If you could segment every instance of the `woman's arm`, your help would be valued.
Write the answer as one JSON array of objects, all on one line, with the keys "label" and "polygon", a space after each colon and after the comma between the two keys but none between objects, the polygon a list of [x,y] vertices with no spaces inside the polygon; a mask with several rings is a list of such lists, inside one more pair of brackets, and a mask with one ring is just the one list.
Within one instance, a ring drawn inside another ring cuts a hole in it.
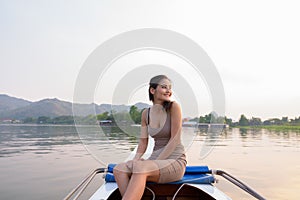
[{"label": "woman's arm", "polygon": [[181,137],[182,120],[182,116],[181,109],[179,104],[175,102],[173,102],[170,112],[171,118],[171,137],[169,141],[162,152],[160,154],[157,159],[160,160],[168,158],[173,151],[175,150],[176,146],[180,143]]},{"label": "woman's arm", "polygon": [[148,144],[148,135],[146,119],[147,113],[147,109],[145,109],[142,114],[141,125],[141,132],[139,140],[139,142],[136,154],[133,160],[137,160],[141,158],[145,152],[147,148]]}]

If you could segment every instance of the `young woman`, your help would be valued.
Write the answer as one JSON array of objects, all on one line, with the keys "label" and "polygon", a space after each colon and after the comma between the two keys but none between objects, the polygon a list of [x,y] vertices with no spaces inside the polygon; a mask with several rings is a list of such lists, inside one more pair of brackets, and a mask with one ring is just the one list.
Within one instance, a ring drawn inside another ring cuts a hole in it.
[{"label": "young woman", "polygon": [[[136,154],[133,160],[119,164],[114,169],[114,175],[119,188],[119,190],[124,200],[138,200],[142,197],[147,181],[161,183],[165,183],[180,180],[184,174],[186,165],[186,159],[184,147],[181,142],[181,132],[182,118],[181,109],[178,103],[172,102],[170,98],[172,94],[171,83],[170,79],[164,75],[159,75],[152,78],[149,85],[149,99],[154,103],[149,109],[145,109],[142,114],[142,121],[141,134]],[[141,159],[146,150],[148,143],[148,135],[154,138],[154,145],[152,154],[147,160]]]}]

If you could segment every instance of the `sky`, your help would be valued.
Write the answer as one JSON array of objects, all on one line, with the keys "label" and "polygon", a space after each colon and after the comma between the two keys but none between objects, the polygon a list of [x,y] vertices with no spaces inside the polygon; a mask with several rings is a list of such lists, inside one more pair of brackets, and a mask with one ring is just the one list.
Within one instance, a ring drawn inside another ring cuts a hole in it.
[{"label": "sky", "polygon": [[[176,0],[162,1],[144,1],[140,0],[130,1],[102,0],[104,1],[38,0],[34,1],[0,0],[0,93],[32,101],[36,101],[46,98],[56,98],[67,101],[73,101],[74,91],[78,75],[88,57],[97,47],[116,35],[132,30],[144,28],[157,28],[171,30],[186,36],[203,48],[213,62],[221,78],[224,87],[225,99],[225,115],[238,121],[240,115],[244,114],[248,117],[259,117],[263,119],[287,117],[292,118],[300,116],[300,89],[299,85],[300,63],[299,55],[300,49],[300,4],[296,1],[270,1],[264,0],[242,1],[237,0],[221,1],[180,1]],[[113,65],[124,65],[132,62],[136,66],[145,65],[153,63],[167,65],[167,61],[181,63],[181,61],[165,53],[142,55],[142,52],[137,52],[119,59]],[[207,88],[200,86],[195,95],[201,99],[201,93],[205,99],[198,114],[205,115],[211,107]],[[111,84],[115,83],[119,76],[114,76],[115,70],[106,79],[105,85],[109,84],[109,80],[114,80]],[[142,95],[141,88],[148,89],[141,86],[130,98],[139,100],[138,96]],[[95,98],[95,103],[109,103],[109,98]],[[184,68],[174,64],[175,70],[179,71]],[[191,72],[185,78],[194,77]],[[101,80],[96,88],[102,88]],[[187,101],[181,97],[180,101]]]}]

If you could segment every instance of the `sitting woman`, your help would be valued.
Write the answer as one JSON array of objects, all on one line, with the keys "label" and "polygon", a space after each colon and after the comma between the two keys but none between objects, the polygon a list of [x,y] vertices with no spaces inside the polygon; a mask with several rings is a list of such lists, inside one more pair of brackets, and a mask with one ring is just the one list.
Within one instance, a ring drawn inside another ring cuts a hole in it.
[{"label": "sitting woman", "polygon": [[[149,109],[145,109],[142,114],[142,121],[141,134],[136,154],[133,160],[132,160],[116,165],[113,172],[121,194],[124,200],[128,200],[141,199],[147,182],[148,181],[159,183],[165,183],[180,180],[184,175],[186,164],[187,165],[184,147],[181,142],[181,132],[182,118],[181,109],[178,103],[172,102],[170,98],[172,94],[170,79],[164,75],[159,75],[152,78],[149,85],[149,99],[154,103]],[[141,159],[146,150],[148,145],[148,135],[154,138],[154,145],[152,154],[147,160]]]}]

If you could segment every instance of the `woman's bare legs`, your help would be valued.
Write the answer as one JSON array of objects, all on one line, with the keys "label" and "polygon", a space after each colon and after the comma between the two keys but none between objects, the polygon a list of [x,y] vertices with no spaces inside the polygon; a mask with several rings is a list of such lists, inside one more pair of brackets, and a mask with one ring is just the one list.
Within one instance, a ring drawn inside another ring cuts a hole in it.
[{"label": "woman's bare legs", "polygon": [[128,186],[130,179],[131,173],[128,168],[127,169],[126,163],[120,163],[114,167],[113,173],[116,181],[118,185],[119,190],[122,196],[124,196],[126,190]]},{"label": "woman's bare legs", "polygon": [[123,200],[140,200],[144,192],[146,181],[158,182],[159,178],[159,168],[155,162],[150,160],[146,160],[144,161],[138,161],[134,162],[133,167],[133,173],[132,173],[126,190],[123,196]]}]

